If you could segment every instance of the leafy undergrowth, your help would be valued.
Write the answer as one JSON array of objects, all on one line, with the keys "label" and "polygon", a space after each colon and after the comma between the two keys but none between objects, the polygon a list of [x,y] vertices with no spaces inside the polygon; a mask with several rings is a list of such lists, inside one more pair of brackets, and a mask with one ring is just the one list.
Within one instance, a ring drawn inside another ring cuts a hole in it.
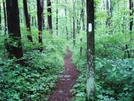
[{"label": "leafy undergrowth", "polygon": [[134,59],[117,59],[113,60],[104,58],[105,59],[98,59],[100,58],[96,59],[96,87],[97,99],[99,99],[99,101],[133,101],[134,99],[134,85]]},{"label": "leafy undergrowth", "polygon": [[[133,101],[134,99],[134,75],[134,60],[133,58],[127,59],[129,58],[124,59],[124,51],[123,51],[121,43],[118,43],[116,36],[112,35],[114,36],[105,36],[105,40],[102,40],[102,38],[96,40],[96,57],[95,61],[96,67],[95,73],[96,72],[96,96],[95,101]],[[86,42],[81,45],[81,43],[78,43],[75,48],[72,49],[73,55],[73,62],[76,66],[80,72],[80,74],[76,84],[71,91],[74,95],[74,96],[72,99],[72,101],[85,101],[86,99],[86,72],[87,68],[86,59]],[[83,48],[83,51],[81,55],[80,54],[80,46],[84,47]],[[115,41],[116,44],[114,46],[112,45]],[[97,47],[101,45],[103,47]],[[104,48],[106,43],[106,48]]]},{"label": "leafy undergrowth", "polygon": [[15,58],[10,60],[6,58],[1,54],[2,58],[0,58],[1,65],[0,68],[0,101],[47,101],[58,78],[58,74],[64,71],[63,68],[64,65],[63,58],[65,54],[65,41],[59,38],[53,38],[48,35],[47,35],[45,39],[45,45],[43,46],[44,50],[43,52],[39,52],[39,51],[37,48],[38,45],[37,44],[35,48],[33,45],[34,44],[29,43],[25,40],[22,41],[24,45],[24,51],[25,53],[23,59],[27,65],[28,66],[22,66],[14,62],[17,60]]},{"label": "leafy undergrowth", "polygon": [[76,65],[76,66],[80,73],[77,80],[77,83],[76,83],[71,91],[71,92],[74,96],[71,101],[86,101],[86,69],[87,69],[86,65],[87,67],[86,62],[86,57],[85,59],[86,55],[85,51],[84,49],[80,55],[80,46],[82,45],[79,45],[74,48],[72,50],[73,55],[72,58],[74,65]]}]

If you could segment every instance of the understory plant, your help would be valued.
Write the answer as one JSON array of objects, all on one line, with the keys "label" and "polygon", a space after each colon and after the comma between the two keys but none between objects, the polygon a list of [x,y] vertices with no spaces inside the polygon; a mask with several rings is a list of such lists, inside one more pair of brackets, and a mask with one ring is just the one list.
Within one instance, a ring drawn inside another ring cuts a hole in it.
[{"label": "understory plant", "polygon": [[[124,40],[122,35],[108,35],[104,37],[102,37],[104,35],[98,37],[100,37],[101,38],[96,39],[96,48],[95,69],[96,92],[95,101],[133,101],[134,99],[134,89],[133,84],[134,86],[134,59],[132,58],[125,58],[124,60],[124,47],[123,43],[125,44]],[[78,42],[74,49],[73,47],[72,49],[73,55],[73,62],[76,66],[77,68],[80,72],[80,74],[76,83],[71,91],[74,95],[74,96],[72,99],[72,101],[79,101],[86,100],[86,72],[87,68],[86,57],[86,42],[84,42],[83,41],[82,46],[80,42],[79,44]],[[79,51],[81,45],[83,49],[83,53],[81,55]],[[119,36],[121,40],[119,43],[117,36]]]},{"label": "understory plant", "polygon": [[2,55],[1,53],[0,64],[0,101],[48,101],[48,99],[59,77],[58,78],[59,73],[63,72],[64,70],[64,64],[63,60],[65,53],[65,41],[62,39],[58,38],[54,38],[49,35],[46,33],[44,37],[44,43],[46,43],[42,46],[44,50],[41,53],[39,49],[38,50],[38,45],[36,42],[32,43],[28,42],[28,40],[22,40],[23,46],[24,55],[20,60],[24,62],[24,65],[17,64],[16,61],[19,61],[15,58],[11,59],[6,58],[9,57],[4,54]]}]

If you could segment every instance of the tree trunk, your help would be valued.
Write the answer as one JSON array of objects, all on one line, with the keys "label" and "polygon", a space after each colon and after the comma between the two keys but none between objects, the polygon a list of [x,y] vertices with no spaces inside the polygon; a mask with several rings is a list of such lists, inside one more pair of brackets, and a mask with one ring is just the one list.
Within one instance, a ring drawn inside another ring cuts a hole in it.
[{"label": "tree trunk", "polygon": [[[106,0],[106,9],[107,13],[106,22],[106,27],[109,28],[109,23],[110,17],[109,4],[109,0]],[[109,33],[109,32],[108,31],[108,33]]]},{"label": "tree trunk", "polygon": [[111,29],[112,25],[111,27],[112,20],[111,19],[113,16],[113,6],[112,8],[113,5],[112,0],[108,1],[110,2],[109,15],[109,33],[112,34],[113,32],[112,27]]},{"label": "tree trunk", "polygon": [[133,1],[131,0],[129,0],[129,8],[131,12],[130,13],[130,23],[129,27],[130,33],[131,34],[130,41],[132,41],[132,34],[133,22],[133,11],[134,13],[133,6]]},{"label": "tree trunk", "polygon": [[7,16],[8,28],[9,40],[5,40],[8,44],[7,43],[6,47],[9,53],[9,57],[11,58],[15,57],[14,56],[18,59],[22,57],[23,57],[23,53],[22,49],[21,38],[20,27],[19,16],[18,1],[19,0],[6,0],[6,4]]},{"label": "tree trunk", "polygon": [[[94,38],[94,1],[92,0],[87,0],[87,101],[94,101],[95,99],[95,65],[94,61],[95,57]],[[92,98],[94,99],[91,99]]]},{"label": "tree trunk", "polygon": [[2,21],[1,18],[1,2],[0,5],[0,30],[2,30],[1,21]]},{"label": "tree trunk", "polygon": [[43,17],[43,30],[45,30],[45,19]]},{"label": "tree trunk", "polygon": [[34,26],[34,18],[35,17],[31,16],[32,22],[31,21],[31,26]]},{"label": "tree trunk", "polygon": [[55,2],[57,3],[56,14],[56,33],[58,36],[58,0]]},{"label": "tree trunk", "polygon": [[6,36],[7,26],[7,19],[6,12],[5,1],[3,1],[3,5],[4,17],[4,33]]},{"label": "tree trunk", "polygon": [[113,8],[112,6],[113,6],[112,0],[110,0],[110,15],[112,18],[113,14],[113,10],[112,12]]},{"label": "tree trunk", "polygon": [[43,43],[42,39],[42,35],[43,25],[43,16],[44,4],[44,0],[37,0],[37,11],[38,23],[39,37],[39,43]]},{"label": "tree trunk", "polygon": [[[66,35],[67,41],[69,39],[68,36],[69,38],[68,33],[68,21],[67,14],[67,10],[65,6],[65,17],[66,21],[65,24],[66,22],[65,28],[66,26]],[[65,4],[67,4],[67,0],[65,0]]]},{"label": "tree trunk", "polygon": [[36,18],[35,16],[31,16],[32,21],[31,25],[34,27],[37,27],[37,23]]},{"label": "tree trunk", "polygon": [[52,35],[52,15],[51,4],[51,0],[47,0],[47,5],[48,9],[47,7],[48,17],[48,28],[50,31]]},{"label": "tree trunk", "polygon": [[75,0],[73,0],[73,44],[75,47],[76,41],[75,28],[75,15],[76,17],[75,13],[76,15],[75,10]]},{"label": "tree trunk", "polygon": [[82,4],[81,14],[80,15],[82,22],[82,29],[85,30],[85,21],[84,18],[85,20],[84,15],[84,8],[83,10],[85,0],[81,0]]},{"label": "tree trunk", "polygon": [[36,28],[38,24],[37,23],[37,17],[34,17],[34,24]]},{"label": "tree trunk", "polygon": [[23,4],[24,8],[23,6],[24,9],[25,21],[28,33],[27,37],[31,43],[32,42],[33,42],[31,34],[31,29],[30,22],[30,18],[28,13],[27,0],[23,0]]},{"label": "tree trunk", "polygon": [[77,22],[77,34],[81,33],[80,32],[81,27],[80,23],[80,19],[78,17]]}]

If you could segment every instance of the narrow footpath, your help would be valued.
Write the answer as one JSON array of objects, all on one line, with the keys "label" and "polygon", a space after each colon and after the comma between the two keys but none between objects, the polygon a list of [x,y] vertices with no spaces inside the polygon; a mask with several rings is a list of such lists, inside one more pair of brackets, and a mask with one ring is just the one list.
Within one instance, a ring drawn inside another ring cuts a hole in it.
[{"label": "narrow footpath", "polygon": [[60,79],[55,88],[54,91],[48,101],[71,101],[72,96],[73,96],[70,91],[76,82],[76,81],[78,77],[78,72],[74,66],[73,65],[71,60],[72,54],[68,47],[67,48],[66,52],[67,52],[65,59],[64,57],[64,62],[65,74],[60,74],[59,77],[60,75]]}]

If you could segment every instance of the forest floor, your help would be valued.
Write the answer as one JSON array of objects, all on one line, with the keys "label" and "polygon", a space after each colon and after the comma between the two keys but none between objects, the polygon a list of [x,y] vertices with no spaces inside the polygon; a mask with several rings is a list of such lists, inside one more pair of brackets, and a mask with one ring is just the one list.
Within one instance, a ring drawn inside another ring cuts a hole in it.
[{"label": "forest floor", "polygon": [[73,96],[70,91],[76,82],[76,81],[78,77],[79,72],[77,70],[74,65],[73,65],[71,60],[72,54],[68,47],[67,46],[66,53],[67,51],[66,56],[64,59],[64,62],[65,74],[61,74],[59,75],[60,79],[57,83],[55,89],[54,87],[54,91],[51,95],[48,101],[71,101],[72,96]]}]

